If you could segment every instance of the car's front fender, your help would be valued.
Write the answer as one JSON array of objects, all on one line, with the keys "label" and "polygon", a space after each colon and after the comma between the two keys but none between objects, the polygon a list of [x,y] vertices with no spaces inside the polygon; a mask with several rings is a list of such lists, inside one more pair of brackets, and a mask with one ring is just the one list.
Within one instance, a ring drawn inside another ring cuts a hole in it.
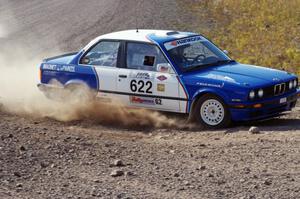
[{"label": "car's front fender", "polygon": [[193,101],[197,99],[201,96],[205,94],[212,94],[217,96],[224,100],[224,102],[226,102],[230,101],[230,100],[229,96],[225,92],[220,89],[206,88],[202,88],[200,89],[194,93],[193,98],[192,96],[192,101]]},{"label": "car's front fender", "polygon": [[206,94],[212,94],[220,98],[227,104],[230,100],[229,96],[225,93],[227,92],[220,90],[222,89],[206,88],[202,88],[198,90],[194,93],[194,94],[191,100],[191,104],[189,110],[190,108],[189,112],[191,112],[192,109],[195,104],[200,97]]}]

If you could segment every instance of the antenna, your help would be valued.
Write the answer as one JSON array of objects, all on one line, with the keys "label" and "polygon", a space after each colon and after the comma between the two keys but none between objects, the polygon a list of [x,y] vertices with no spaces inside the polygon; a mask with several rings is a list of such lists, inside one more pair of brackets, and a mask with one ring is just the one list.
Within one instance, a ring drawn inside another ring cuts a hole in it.
[{"label": "antenna", "polygon": [[138,16],[138,11],[140,3],[140,2],[139,0],[135,8],[135,16],[136,22],[135,20],[136,24],[135,23],[136,27],[136,32],[138,33],[139,32],[138,23],[138,18],[137,14]]}]

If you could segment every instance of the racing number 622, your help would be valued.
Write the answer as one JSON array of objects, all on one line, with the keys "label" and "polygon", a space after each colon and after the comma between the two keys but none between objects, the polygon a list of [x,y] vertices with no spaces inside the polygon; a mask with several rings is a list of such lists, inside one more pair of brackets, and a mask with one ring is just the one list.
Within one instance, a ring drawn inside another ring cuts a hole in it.
[{"label": "racing number 622", "polygon": [[[152,90],[151,92],[152,87],[152,83],[151,81],[147,81],[145,82],[142,80],[139,81],[133,80],[130,83],[130,88],[132,92],[134,92],[147,93],[152,94]],[[147,88],[144,88],[145,87]],[[147,90],[144,90],[145,89]]]}]

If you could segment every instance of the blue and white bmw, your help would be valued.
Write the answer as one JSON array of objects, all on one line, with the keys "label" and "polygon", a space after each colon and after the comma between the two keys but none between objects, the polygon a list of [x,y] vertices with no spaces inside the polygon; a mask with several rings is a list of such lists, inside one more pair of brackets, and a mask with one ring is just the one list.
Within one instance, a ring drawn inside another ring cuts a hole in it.
[{"label": "blue and white bmw", "polygon": [[88,45],[78,52],[45,59],[40,67],[41,77],[39,88],[46,93],[56,87],[50,81],[54,79],[61,83],[63,89],[73,88],[77,86],[84,86],[92,89],[98,98],[109,100],[116,98],[129,107],[138,107],[164,111],[188,114],[190,119],[197,122],[206,127],[218,128],[227,126],[231,121],[244,121],[264,119],[277,116],[283,112],[291,110],[295,106],[300,94],[300,90],[298,86],[298,78],[294,75],[287,72],[263,67],[241,64],[231,59],[221,50],[203,36],[195,33],[185,32],[154,30],[129,30],[102,35],[91,41]]}]

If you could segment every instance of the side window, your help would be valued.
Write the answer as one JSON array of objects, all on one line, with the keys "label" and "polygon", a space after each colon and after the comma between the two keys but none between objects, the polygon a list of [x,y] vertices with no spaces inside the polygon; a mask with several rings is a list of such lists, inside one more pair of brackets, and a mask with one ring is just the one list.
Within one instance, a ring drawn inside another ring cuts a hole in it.
[{"label": "side window", "polygon": [[127,68],[131,69],[135,69],[151,71],[157,71],[157,69],[158,65],[163,64],[168,64],[168,62],[163,55],[163,54],[157,46],[151,44],[135,43],[127,43],[127,53],[126,51],[127,58],[126,62],[127,64]]},{"label": "side window", "polygon": [[119,48],[120,46],[120,42],[110,41],[103,41],[99,43],[90,50],[88,52],[81,60],[80,63],[83,64],[93,65],[102,66],[107,66],[116,67]]}]

